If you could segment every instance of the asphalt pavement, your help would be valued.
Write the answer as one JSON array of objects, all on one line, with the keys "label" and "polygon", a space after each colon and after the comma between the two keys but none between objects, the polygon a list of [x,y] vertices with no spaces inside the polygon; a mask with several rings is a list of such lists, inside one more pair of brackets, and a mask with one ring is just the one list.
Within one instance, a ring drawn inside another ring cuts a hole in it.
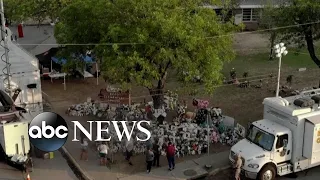
[{"label": "asphalt pavement", "polygon": [[10,166],[8,166],[8,165],[1,162],[0,163],[0,180],[22,180],[24,179],[23,176],[22,172]]},{"label": "asphalt pavement", "polygon": [[[298,176],[294,177],[291,175],[283,177],[277,177],[276,180],[318,180],[320,176],[320,167],[316,167],[296,174]],[[214,175],[204,178],[200,179],[203,180],[234,180],[233,176],[232,178],[233,173],[231,169],[227,169],[222,171]],[[242,180],[244,180],[243,178]],[[245,180],[247,180],[246,178]]]},{"label": "asphalt pavement", "polygon": [[313,168],[309,170],[308,170],[298,173],[297,174],[298,177],[297,178],[281,177],[277,178],[280,180],[291,180],[295,179],[300,180],[319,180],[320,178],[320,167],[315,167],[317,168]]}]

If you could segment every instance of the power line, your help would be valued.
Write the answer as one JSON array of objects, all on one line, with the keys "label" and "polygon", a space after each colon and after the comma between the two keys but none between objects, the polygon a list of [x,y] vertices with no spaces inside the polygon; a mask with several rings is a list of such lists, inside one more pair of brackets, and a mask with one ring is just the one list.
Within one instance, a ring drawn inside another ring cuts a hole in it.
[{"label": "power line", "polygon": [[[204,37],[204,39],[210,39],[222,37],[237,35],[249,34],[263,32],[272,31],[277,30],[290,28],[308,25],[311,25],[320,23],[320,21],[316,21],[312,22],[296,24],[292,25],[282,26],[271,28],[258,30],[245,32],[238,32],[221,35]],[[126,45],[143,45],[148,43],[144,43],[128,42],[122,43],[118,42],[120,43],[76,43],[54,44],[27,44],[29,43],[24,44],[20,44],[18,45],[25,46],[97,46],[99,45],[104,46],[121,45],[119,46]]]}]

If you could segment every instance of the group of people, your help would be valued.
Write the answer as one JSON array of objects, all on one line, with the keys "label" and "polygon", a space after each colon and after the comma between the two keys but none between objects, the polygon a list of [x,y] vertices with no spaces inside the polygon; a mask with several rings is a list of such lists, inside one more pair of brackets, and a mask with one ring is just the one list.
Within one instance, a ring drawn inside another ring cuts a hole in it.
[{"label": "group of people", "polygon": [[[160,147],[157,140],[155,140],[155,142],[147,144],[146,160],[147,168],[147,173],[150,173],[152,165],[153,166],[155,166],[160,167],[160,163],[161,149],[165,149],[167,159],[169,168],[170,171],[174,169],[175,167],[175,147],[173,143],[169,141],[170,142],[164,143],[164,147]],[[102,166],[106,166],[108,162],[108,152],[110,148],[109,147],[106,142],[101,142],[103,143],[100,143],[97,149],[99,153],[100,161],[100,165]],[[133,140],[125,140],[123,146],[124,144],[124,149],[123,147],[125,158],[129,165],[133,165],[131,161],[131,158],[133,154],[133,150],[134,146]],[[81,141],[81,151],[80,160],[83,160],[88,161],[88,152],[89,144],[87,139],[84,137]]]},{"label": "group of people", "polygon": [[[97,149],[99,153],[100,161],[100,165],[107,165],[107,157],[109,149],[109,146],[105,143],[107,142],[102,142],[98,147]],[[87,139],[85,138],[84,137],[81,141],[81,149],[80,160],[83,160],[88,161],[88,152],[89,144]]]},{"label": "group of people", "polygon": [[147,173],[150,173],[151,169],[152,166],[156,166],[159,167],[160,165],[161,148],[165,148],[167,160],[168,161],[169,171],[173,170],[175,167],[175,148],[174,144],[171,143],[173,142],[168,142],[168,143],[163,146],[165,147],[159,147],[158,142],[159,141],[155,141],[152,146],[147,146],[146,158],[147,168]]}]

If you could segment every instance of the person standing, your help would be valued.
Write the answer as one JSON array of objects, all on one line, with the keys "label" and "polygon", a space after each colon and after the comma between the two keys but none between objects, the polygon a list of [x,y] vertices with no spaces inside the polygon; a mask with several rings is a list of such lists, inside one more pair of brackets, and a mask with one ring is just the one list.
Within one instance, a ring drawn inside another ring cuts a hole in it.
[{"label": "person standing", "polygon": [[132,138],[130,140],[126,141],[126,146],[125,144],[126,150],[126,160],[128,161],[129,165],[133,165],[131,161],[131,157],[133,153],[133,150],[134,146]]},{"label": "person standing", "polygon": [[153,166],[157,166],[158,167],[160,166],[159,163],[161,152],[160,153],[160,148],[158,144],[158,140],[155,140],[154,144],[153,145],[153,149],[154,157]]},{"label": "person standing", "polygon": [[106,144],[105,142],[104,142],[100,144],[98,148],[99,153],[100,157],[100,165],[102,166],[106,166],[107,164],[107,156],[109,148]]},{"label": "person standing", "polygon": [[239,153],[237,156],[237,159],[235,163],[235,178],[236,180],[240,180],[241,169],[242,165],[243,161],[242,163],[241,155]]},{"label": "person standing", "polygon": [[175,167],[175,157],[174,159],[175,153],[175,148],[173,144],[171,143],[173,142],[169,142],[166,150],[166,153],[169,167],[169,171],[173,170]]},{"label": "person standing", "polygon": [[150,173],[153,161],[154,161],[154,154],[152,150],[152,147],[149,147],[146,153],[147,170],[147,173]]},{"label": "person standing", "polygon": [[81,145],[81,151],[80,160],[84,160],[88,161],[88,142],[86,138],[83,138]]}]

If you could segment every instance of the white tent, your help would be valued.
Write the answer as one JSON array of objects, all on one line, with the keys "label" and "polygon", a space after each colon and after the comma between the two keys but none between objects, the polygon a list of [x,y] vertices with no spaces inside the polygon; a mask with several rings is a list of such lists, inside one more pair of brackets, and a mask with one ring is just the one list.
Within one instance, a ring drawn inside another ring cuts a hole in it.
[{"label": "white tent", "polygon": [[[27,109],[29,107],[33,109],[33,111],[41,111],[43,107],[42,106],[42,94],[41,85],[40,72],[37,58],[32,55],[17,45],[13,42],[11,42],[11,38],[8,38],[8,42],[10,70],[11,77],[10,80],[10,84],[12,91],[16,88],[20,88],[22,90],[20,94],[16,100],[15,103],[20,106],[25,103]],[[2,81],[0,87],[1,89],[5,90],[8,88],[8,84],[6,80],[7,76],[6,75],[6,69],[5,56],[2,56],[5,52],[5,50],[2,46],[0,49],[0,55],[3,58],[0,61],[0,80]],[[11,32],[7,27],[8,37],[11,37]],[[3,42],[0,43],[3,45]]]}]

